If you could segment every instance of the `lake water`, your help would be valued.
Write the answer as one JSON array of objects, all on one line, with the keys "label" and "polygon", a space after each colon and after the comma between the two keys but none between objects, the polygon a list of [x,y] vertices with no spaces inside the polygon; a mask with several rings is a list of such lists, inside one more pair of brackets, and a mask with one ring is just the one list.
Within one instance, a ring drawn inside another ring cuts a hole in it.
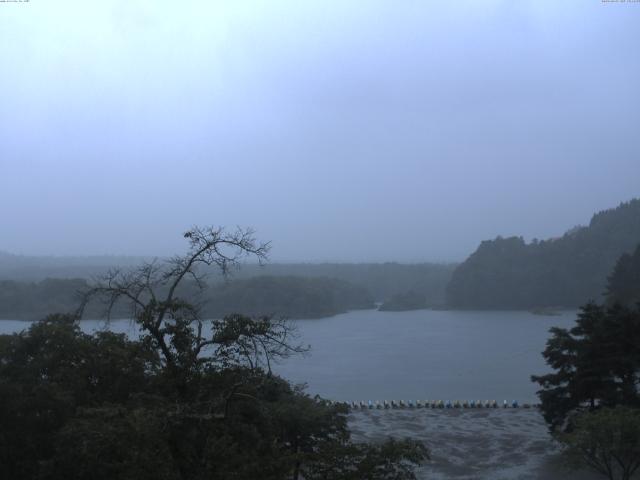
[{"label": "lake water", "polygon": [[[575,320],[575,311],[567,311],[558,316],[541,316],[519,311],[441,311],[381,312],[373,310],[351,312],[324,319],[296,320],[301,343],[312,345],[309,354],[288,359],[274,368],[276,372],[296,383],[306,382],[310,393],[336,400],[447,399],[516,399],[521,402],[535,402],[537,386],[530,381],[530,374],[546,373],[548,369],[541,354],[552,326],[571,327]],[[109,325],[112,330],[133,335],[137,331],[128,320],[115,320]],[[26,322],[1,320],[0,333],[19,331],[27,326]],[[105,326],[103,321],[84,321],[82,327],[87,333]]]}]

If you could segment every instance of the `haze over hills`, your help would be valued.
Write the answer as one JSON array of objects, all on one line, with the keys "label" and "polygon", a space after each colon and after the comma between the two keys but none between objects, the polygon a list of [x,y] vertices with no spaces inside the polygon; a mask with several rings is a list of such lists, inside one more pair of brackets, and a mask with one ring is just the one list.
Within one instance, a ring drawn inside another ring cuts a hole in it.
[{"label": "haze over hills", "polygon": [[315,318],[326,317],[352,310],[374,308],[372,298],[364,287],[358,286],[343,280],[323,277],[263,276],[256,276],[250,278],[214,285],[205,292],[208,300],[203,309],[204,316],[219,318],[238,312],[251,316],[270,315],[283,316],[291,318]]},{"label": "haze over hills", "polygon": [[[208,287],[203,296],[203,314],[215,317],[230,313],[271,314],[293,318],[311,318],[334,315],[348,310],[374,307],[374,302],[383,302],[396,295],[409,290],[418,291],[433,305],[443,305],[445,296],[445,288],[455,264],[401,264],[395,263],[373,264],[304,264],[244,264],[225,281],[216,269],[208,271]],[[118,268],[126,269],[151,259],[142,257],[105,256],[83,257],[31,257],[0,253],[0,318],[31,320],[41,318],[52,311],[69,312],[75,309],[79,299],[77,292],[87,287],[87,282],[111,269]],[[92,318],[99,318],[105,313],[101,309],[95,308],[86,314]],[[189,297],[194,292],[184,291]]]},{"label": "haze over hills", "polygon": [[[237,313],[254,316],[270,315],[297,319],[326,317],[352,310],[374,308],[372,298],[365,288],[337,279],[317,277],[257,276],[246,279],[213,283],[200,292],[193,282],[186,282],[178,291],[181,298],[199,305],[202,315],[207,318],[222,318],[226,315]],[[74,313],[80,304],[80,292],[88,290],[87,279],[46,279],[36,283],[0,280],[0,319],[38,320],[44,318],[51,312]],[[82,318],[100,319],[105,317],[107,307],[99,302],[88,305]],[[111,318],[126,318],[130,313],[126,304],[117,303],[111,313]]]},{"label": "haze over hills", "polygon": [[451,308],[514,309],[526,309],[540,307],[575,307],[584,303],[585,299],[600,300],[605,292],[606,279],[621,255],[631,253],[640,242],[640,199],[634,199],[615,208],[602,211],[593,216],[588,226],[573,228],[559,238],[526,243],[522,237],[497,238],[493,240],[483,241],[475,252],[465,261],[457,267],[447,288],[447,303]]},{"label": "haze over hills", "polygon": [[33,256],[17,255],[0,250],[0,280],[40,281],[49,278],[90,278],[105,272],[110,268],[127,267],[138,265],[146,260],[150,260],[150,257],[123,256],[110,255],[92,256]]},{"label": "haze over hills", "polygon": [[262,267],[255,265],[245,265],[233,277],[239,279],[252,277],[260,275],[308,277],[323,277],[339,279],[365,288],[376,302],[383,302],[395,295],[410,291],[418,291],[422,293],[429,304],[443,305],[445,298],[445,289],[457,264],[451,263],[423,263],[409,264],[390,262],[386,263],[334,263],[268,264]]},{"label": "haze over hills", "polygon": [[[640,242],[640,199],[635,199],[595,214],[588,225],[571,228],[561,237],[527,243],[522,237],[501,237],[485,241],[461,264],[338,263],[246,264],[232,274],[230,286],[214,287],[224,279],[213,268],[209,273],[209,283],[225,298],[217,302],[211,313],[229,312],[229,308],[240,308],[239,297],[255,314],[261,307],[272,313],[304,317],[329,315],[376,302],[386,302],[385,309],[399,310],[446,306],[450,308],[477,309],[528,309],[542,307],[574,307],[583,303],[585,298],[600,299],[604,293],[606,279],[621,255],[632,252]],[[88,280],[113,268],[127,268],[142,263],[150,258],[119,256],[70,257],[27,257],[0,252],[0,280],[4,280],[4,318],[10,318],[14,312],[21,316],[41,299],[42,306],[69,305],[80,280]],[[290,300],[294,291],[316,306],[306,310]],[[326,309],[313,299],[312,291],[324,291],[325,298],[333,298]],[[10,292],[20,292],[23,297],[12,304],[23,306],[13,311],[7,307]],[[272,293],[277,300],[266,300],[261,288]],[[242,287],[252,292],[243,296],[238,293]],[[29,317],[42,310],[34,307]],[[256,276],[269,279],[251,282]],[[16,283],[32,282],[30,287]]]},{"label": "haze over hills", "polygon": [[[231,272],[231,278],[239,280],[266,275],[270,276],[323,277],[339,279],[366,288],[375,301],[382,302],[394,295],[410,290],[423,291],[431,303],[444,303],[445,287],[456,264],[430,263],[405,264],[390,262],[387,263],[269,263],[263,266],[248,263]],[[104,273],[112,268],[127,268],[152,259],[148,257],[116,256],[61,257],[51,256],[23,256],[0,252],[0,280],[12,280],[34,282],[39,282],[48,278],[71,279],[88,279]],[[212,268],[208,273],[210,282],[222,281],[220,272]]]}]

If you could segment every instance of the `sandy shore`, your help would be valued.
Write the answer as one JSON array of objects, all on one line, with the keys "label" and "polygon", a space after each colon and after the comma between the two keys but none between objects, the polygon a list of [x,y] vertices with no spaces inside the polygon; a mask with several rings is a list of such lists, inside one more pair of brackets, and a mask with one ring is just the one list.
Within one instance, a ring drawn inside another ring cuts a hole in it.
[{"label": "sandy shore", "polygon": [[589,480],[601,478],[588,472],[567,472],[558,460],[558,447],[547,432],[547,427],[540,413],[535,409],[399,409],[395,410],[375,410],[355,411],[348,415],[354,441],[378,441],[390,436],[422,440],[431,450],[431,461],[419,470],[419,479],[502,479]]}]

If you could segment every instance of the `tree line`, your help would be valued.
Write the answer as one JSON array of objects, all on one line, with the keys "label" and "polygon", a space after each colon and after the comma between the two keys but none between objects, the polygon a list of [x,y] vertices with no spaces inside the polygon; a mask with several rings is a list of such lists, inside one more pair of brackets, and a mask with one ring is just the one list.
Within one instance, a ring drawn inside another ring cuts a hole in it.
[{"label": "tree line", "polygon": [[[294,329],[286,320],[267,316],[229,315],[217,320],[205,320],[197,304],[181,296],[181,287],[186,280],[204,290],[206,286],[201,268],[215,266],[225,273],[248,255],[263,261],[269,246],[257,242],[250,231],[226,232],[220,229],[194,228],[185,234],[189,247],[187,253],[163,262],[148,262],[128,270],[112,271],[87,286],[75,315],[52,314],[21,333],[0,336],[0,462],[3,476],[14,479],[112,479],[219,480],[289,479],[298,480],[415,479],[414,467],[428,459],[429,452],[421,442],[391,439],[375,444],[351,442],[344,406],[308,395],[300,388],[273,374],[270,364],[278,359],[305,352],[305,347],[297,342]],[[84,312],[97,301],[109,312],[124,305],[143,333],[135,340],[108,331],[84,334],[77,325]]]},{"label": "tree line", "polygon": [[559,238],[526,243],[522,237],[499,238],[482,242],[476,251],[464,262],[456,268],[447,287],[447,301],[449,306],[455,308],[467,308],[528,309],[542,307],[577,307],[587,300],[602,300],[606,285],[606,279],[620,256],[632,252],[640,240],[640,199],[634,199],[615,208],[597,213],[592,218],[588,226],[572,229]]},{"label": "tree line", "polygon": [[[244,280],[260,276],[279,277],[328,278],[341,280],[358,287],[364,288],[374,301],[383,302],[395,295],[411,290],[421,292],[430,304],[442,305],[445,301],[445,289],[456,264],[430,263],[403,264],[392,262],[386,263],[271,263],[261,266],[249,263],[242,264],[242,268],[233,273],[233,280]],[[114,268],[130,268],[152,260],[151,258],[106,256],[98,257],[32,257],[7,254],[0,251],[0,280],[11,280],[21,283],[37,283],[47,279],[90,279],[104,274]],[[214,268],[206,269],[211,284],[222,282],[225,278]]]},{"label": "tree line", "polygon": [[[192,279],[186,279],[180,286],[180,294],[190,301],[199,304],[203,315],[212,318],[220,318],[233,313],[242,313],[246,315],[270,314],[292,318],[314,318],[325,317],[355,309],[374,308],[373,300],[366,290],[343,280],[319,277],[315,278],[259,276],[212,283],[198,286]],[[83,279],[48,279],[38,282],[0,281],[0,318],[33,320],[42,318],[50,312],[73,312],[77,306],[80,292],[87,289],[90,282]],[[103,318],[106,310],[97,304],[88,306],[87,318]],[[112,308],[112,315],[124,319],[128,313],[126,306],[120,302]]]},{"label": "tree line", "polygon": [[629,480],[640,467],[640,244],[633,253],[621,256],[608,279],[606,298],[602,303],[589,302],[581,307],[574,328],[553,328],[543,354],[553,373],[532,376],[532,380],[538,383],[543,415],[555,436],[565,447],[565,454],[571,466],[588,467],[612,480],[616,479]]}]

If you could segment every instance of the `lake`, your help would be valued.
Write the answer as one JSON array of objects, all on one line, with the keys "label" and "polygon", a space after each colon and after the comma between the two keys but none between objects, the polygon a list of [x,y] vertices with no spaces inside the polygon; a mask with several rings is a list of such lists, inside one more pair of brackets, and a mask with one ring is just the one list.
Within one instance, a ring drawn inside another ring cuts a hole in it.
[{"label": "lake", "polygon": [[[517,400],[521,402],[535,402],[537,386],[530,381],[530,375],[549,372],[541,354],[552,326],[571,327],[575,320],[575,311],[566,311],[557,316],[541,316],[521,311],[441,311],[425,310],[405,312],[382,312],[375,310],[354,311],[328,318],[294,321],[298,328],[300,342],[312,345],[309,354],[290,358],[273,368],[276,372],[296,383],[306,382],[310,393],[336,400],[433,399],[476,399]],[[27,322],[0,320],[0,333],[15,332],[27,327]],[[115,320],[109,325],[112,330],[133,335],[137,331],[128,320]],[[88,320],[82,323],[83,330],[89,332],[104,327],[104,322]]]}]

